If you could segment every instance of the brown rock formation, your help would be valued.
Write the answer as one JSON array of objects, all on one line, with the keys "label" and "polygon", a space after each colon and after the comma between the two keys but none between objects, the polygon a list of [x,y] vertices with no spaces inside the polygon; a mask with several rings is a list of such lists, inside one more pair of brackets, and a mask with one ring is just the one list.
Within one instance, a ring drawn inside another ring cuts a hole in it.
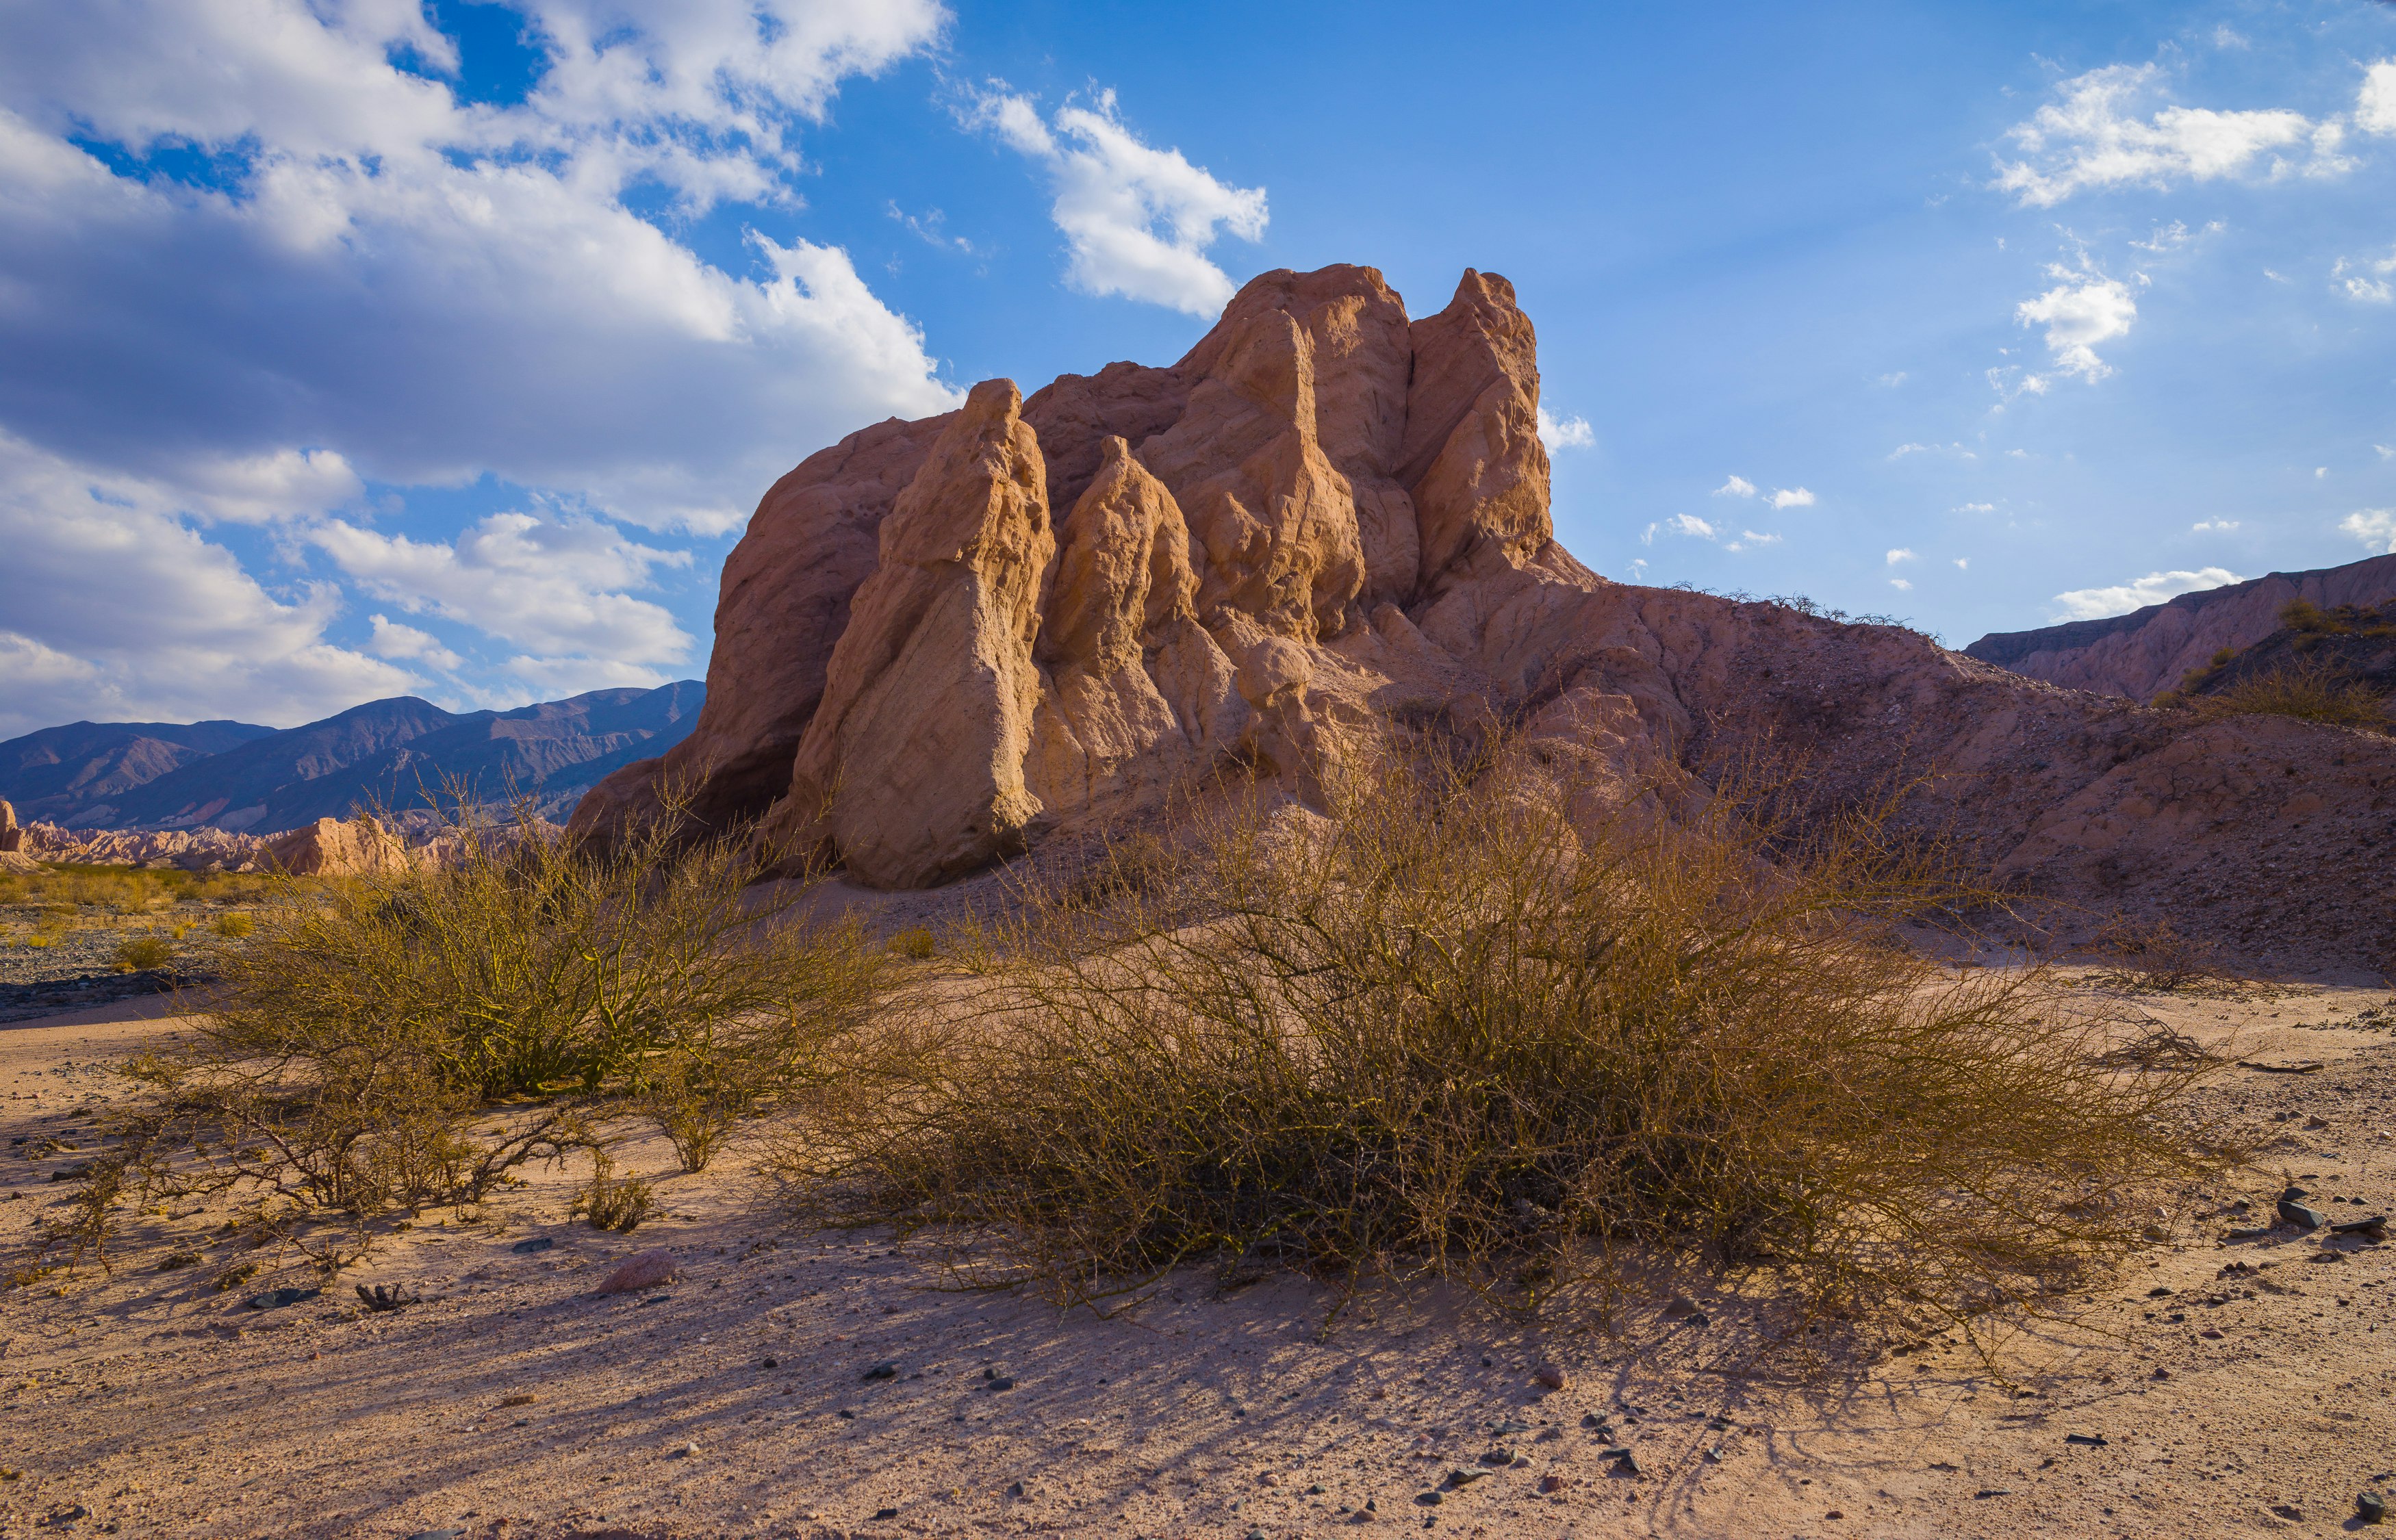
[{"label": "brown rock formation", "polygon": [[1614,584],[1587,572],[1552,540],[1533,329],[1505,279],[1469,272],[1446,309],[1418,323],[1372,269],[1343,267],[1254,279],[1190,354],[1168,369],[1124,364],[1058,380],[1020,405],[1007,381],[986,382],[951,417],[872,428],[809,459],[770,493],[729,564],[700,728],[673,756],[621,770],[577,809],[574,831],[603,836],[674,774],[691,777],[706,820],[764,816],[768,836],[838,857],[855,878],[885,887],[937,883],[1034,842],[1154,805],[1193,777],[1232,765],[1305,795],[1347,735],[1377,718],[1518,719],[1531,737],[1629,787],[1696,776],[1717,750],[1801,760],[1825,796],[1866,795],[1898,773],[1921,778],[1902,815],[1963,838],[1994,870],[2071,905],[2092,926],[2118,910],[2293,960],[2378,962],[2396,953],[2396,908],[2373,896],[2396,801],[2396,743],[2284,720],[2203,723],[2032,682],[1892,627],[1841,625],[1781,606]]},{"label": "brown rock formation", "polygon": [[767,827],[767,838],[805,847],[826,837],[857,876],[881,886],[922,886],[961,874],[1021,848],[1040,803],[1024,789],[1023,767],[1042,684],[1032,663],[1042,579],[1055,552],[1041,452],[1014,385],[998,379],[976,386],[963,410],[951,418],[880,529],[879,564],[854,593],[849,621],[830,655],[821,698],[796,750],[788,791]]},{"label": "brown rock formation", "polygon": [[0,853],[21,851],[24,832],[18,822],[13,805],[5,800],[0,800]]},{"label": "brown rock formation", "polygon": [[2396,599],[2396,555],[2383,555],[2332,568],[2273,574],[2249,581],[2186,594],[2118,617],[1984,636],[1964,649],[1966,654],[2029,677],[2143,702],[2176,685],[2221,649],[2239,650],[2254,644],[2277,629],[2280,610],[2299,598],[2326,609],[2345,605],[2375,607]]}]

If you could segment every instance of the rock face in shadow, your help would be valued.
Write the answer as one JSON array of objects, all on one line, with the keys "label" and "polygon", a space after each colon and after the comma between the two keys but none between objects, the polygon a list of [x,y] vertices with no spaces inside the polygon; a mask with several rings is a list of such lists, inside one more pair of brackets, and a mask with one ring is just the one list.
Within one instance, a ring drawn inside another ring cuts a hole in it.
[{"label": "rock face in shadow", "polygon": [[2372,609],[2396,600],[2396,555],[2383,555],[2332,568],[2272,574],[2253,580],[2185,594],[2122,616],[1983,637],[1964,649],[1966,654],[2031,678],[2144,702],[2174,687],[2224,649],[2236,652],[2258,643],[2279,628],[2281,609],[2300,598],[2326,610],[2349,605]]},{"label": "rock face in shadow", "polygon": [[2370,964],[2396,955],[2396,912],[2376,894],[2396,794],[2396,747],[2384,737],[2283,720],[2206,721],[2035,682],[1895,627],[1842,624],[1781,605],[1613,583],[1586,570],[1553,539],[1534,330],[1506,279],[1469,271],[1444,310],[1417,321],[1373,269],[1343,266],[1253,279],[1191,353],[1167,368],[1119,363],[1019,398],[1009,381],[987,381],[948,417],[873,426],[811,458],[770,491],[726,567],[706,703],[696,732],[670,755],[614,774],[575,813],[575,833],[603,838],[678,782],[702,824],[757,819],[792,866],[827,856],[872,886],[933,885],[1019,850],[1151,811],[1210,775],[1260,778],[1298,798],[1380,722],[1505,723],[1619,790],[1696,785],[1726,760],[1786,767],[1831,802],[1904,788],[1899,822],[1945,831],[1998,875],[2087,920],[2162,918],[2258,957]]}]

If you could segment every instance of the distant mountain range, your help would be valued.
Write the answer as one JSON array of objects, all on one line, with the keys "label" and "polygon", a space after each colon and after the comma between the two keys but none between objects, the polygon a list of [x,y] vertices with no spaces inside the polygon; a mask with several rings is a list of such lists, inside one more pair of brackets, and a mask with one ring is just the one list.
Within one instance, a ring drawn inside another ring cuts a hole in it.
[{"label": "distant mountain range", "polygon": [[13,803],[20,821],[45,820],[74,829],[181,829],[206,826],[269,835],[372,806],[402,811],[426,805],[427,795],[455,782],[488,800],[502,800],[512,790],[533,796],[545,815],[561,817],[598,780],[625,763],[660,754],[689,733],[704,697],[703,684],[686,680],[652,689],[609,689],[505,711],[449,712],[412,696],[378,700],[287,731],[220,720],[190,724],[77,723],[0,742],[0,799]]}]

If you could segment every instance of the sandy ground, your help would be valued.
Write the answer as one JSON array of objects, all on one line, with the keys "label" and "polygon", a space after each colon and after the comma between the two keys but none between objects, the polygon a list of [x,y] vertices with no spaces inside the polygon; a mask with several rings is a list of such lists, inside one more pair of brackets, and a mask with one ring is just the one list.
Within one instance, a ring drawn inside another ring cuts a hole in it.
[{"label": "sandy ground", "polygon": [[[1129,1320],[1059,1312],[1027,1297],[943,1292],[929,1268],[878,1238],[792,1232],[737,1175],[664,1179],[660,1216],[624,1238],[567,1222],[572,1175],[537,1179],[469,1227],[426,1219],[311,1300],[260,1311],[246,1294],[320,1281],[297,1259],[243,1251],[196,1202],[153,1221],[149,1241],[201,1253],[197,1265],[48,1278],[0,1293],[0,1534],[490,1536],[1305,1535],[1365,1525],[1475,1536],[2183,1536],[2351,1529],[2357,1492],[2396,1480],[2396,1334],[2389,1247],[2298,1235],[2223,1242],[2230,1199],[2269,1206],[2284,1172],[2339,1219],[2389,1212],[2396,1185],[2396,1011],[2384,989],[2313,987],[2267,999],[2139,998],[2148,1015],[2257,1063],[2324,1062],[2304,1076],[2229,1068],[2206,1094],[2264,1146],[2252,1178],[2167,1221],[2176,1234],[2111,1283],[2011,1333],[1999,1378],[1951,1341],[1867,1363],[1794,1342],[1760,1356],[1733,1300],[1705,1328],[1664,1321],[1654,1299],[1625,1315],[1618,1333],[1516,1326],[1432,1290],[1378,1293],[1324,1335],[1325,1295],[1294,1280],[1220,1296],[1195,1277]],[[102,1063],[182,1026],[127,1005],[0,1028],[1,1244],[10,1255],[64,1189],[45,1178],[77,1157],[74,1111],[109,1094]],[[683,1282],[639,1295],[594,1297],[588,1291],[623,1255],[663,1245],[685,1263]],[[356,1281],[419,1288],[424,1304],[366,1314],[346,1294]],[[210,1281],[244,1259],[270,1266],[230,1294]],[[631,1165],[670,1169],[664,1148],[632,1148]],[[1600,1453],[1620,1442],[1634,1451],[1637,1475]]]}]

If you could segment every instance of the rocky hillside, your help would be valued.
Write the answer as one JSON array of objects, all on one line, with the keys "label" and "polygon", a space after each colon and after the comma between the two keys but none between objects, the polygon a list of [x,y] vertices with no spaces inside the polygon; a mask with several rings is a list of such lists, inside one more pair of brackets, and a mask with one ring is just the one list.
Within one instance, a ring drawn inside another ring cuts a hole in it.
[{"label": "rocky hillside", "polygon": [[2118,617],[1985,636],[1964,648],[1966,655],[2030,677],[2143,702],[2178,685],[2190,672],[2206,667],[2218,651],[2249,648],[2279,628],[2281,610],[2301,600],[2324,610],[2346,606],[2374,607],[2396,600],[2396,555],[2383,555],[2336,567],[2270,575],[2245,582],[2187,594]]},{"label": "rocky hillside", "polygon": [[1624,785],[1694,781],[1720,750],[1802,767],[1825,796],[1859,795],[1918,774],[1904,816],[1965,840],[2003,879],[2051,897],[2061,926],[2092,930],[2111,915],[2161,919],[2259,957],[2375,965],[2396,956],[2396,909],[2375,895],[2396,797],[2396,743],[2318,724],[2154,711],[2027,679],[1892,626],[1844,624],[1784,606],[1614,583],[1589,572],[1552,539],[1533,326],[1504,279],[1468,271],[1444,310],[1417,320],[1374,269],[1343,266],[1253,279],[1190,354],[1167,368],[1122,363],[1022,395],[1009,380],[984,381],[953,414],[872,426],[811,457],[769,489],[724,572],[705,708],[682,745],[609,776],[576,810],[574,828],[596,835],[655,808],[661,777],[694,789],[693,815],[716,823],[754,816],[793,850],[827,852],[869,886],[920,887],[1150,807],[1200,774],[1231,766],[1305,797],[1319,768],[1372,721],[1518,722],[1536,750],[1570,755]]},{"label": "rocky hillside", "polygon": [[[376,701],[286,732],[223,723],[168,729],[151,724],[77,724],[0,744],[0,797],[15,803],[20,816],[73,830],[215,830],[271,835],[377,805],[405,812],[455,779],[493,799],[513,788],[535,795],[544,813],[562,816],[592,785],[619,766],[678,742],[696,718],[704,688],[691,681],[649,689],[610,689],[505,711],[453,713],[408,696]],[[175,754],[151,750],[148,745],[171,745]]]},{"label": "rocky hillside", "polygon": [[2378,607],[2347,606],[2327,610],[2298,601],[2281,611],[2278,627],[2259,640],[2241,649],[2221,649],[2204,665],[2185,676],[2175,688],[2178,695],[2193,699],[2226,697],[2242,686],[2273,679],[2313,676],[2334,684],[2357,685],[2382,697],[2396,697],[2396,599]]}]

